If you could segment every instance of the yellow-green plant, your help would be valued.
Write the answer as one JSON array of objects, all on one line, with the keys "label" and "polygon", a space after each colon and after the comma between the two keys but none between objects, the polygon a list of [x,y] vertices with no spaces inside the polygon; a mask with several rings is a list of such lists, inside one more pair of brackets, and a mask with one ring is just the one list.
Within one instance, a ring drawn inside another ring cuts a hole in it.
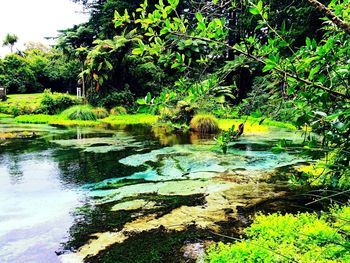
[{"label": "yellow-green plant", "polygon": [[110,112],[112,116],[113,115],[122,115],[127,114],[127,110],[122,106],[117,106],[113,108],[112,108]]},{"label": "yellow-green plant", "polygon": [[82,106],[78,105],[80,106],[74,106],[69,108],[63,112],[62,111],[62,115],[66,117],[71,120],[91,120],[93,121],[97,119],[96,115],[93,112],[91,107],[87,105]]},{"label": "yellow-green plant", "polygon": [[215,133],[218,131],[218,122],[216,118],[213,115],[209,114],[196,114],[192,119],[190,123],[190,128],[195,131],[208,134]]},{"label": "yellow-green plant", "polygon": [[101,107],[96,107],[98,108],[93,108],[91,111],[95,114],[97,119],[102,119],[108,117],[109,115],[108,111],[105,108]]}]

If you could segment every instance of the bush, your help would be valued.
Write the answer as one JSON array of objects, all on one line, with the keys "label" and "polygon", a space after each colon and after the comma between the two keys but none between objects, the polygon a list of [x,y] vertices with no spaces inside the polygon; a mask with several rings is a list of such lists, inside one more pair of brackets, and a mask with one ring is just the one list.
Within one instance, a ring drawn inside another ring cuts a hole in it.
[{"label": "bush", "polygon": [[91,107],[87,105],[81,106],[83,105],[77,105],[79,106],[75,106],[71,107],[63,112],[62,111],[62,115],[66,117],[70,120],[90,120],[94,121],[98,119],[97,118],[95,114],[93,112]]},{"label": "bush", "polygon": [[[344,221],[349,219],[349,213],[344,206],[344,209],[336,210],[331,216],[325,215],[320,218],[315,214],[306,213],[297,215],[285,214],[257,215],[252,225],[245,230],[245,232],[248,238],[233,244],[225,244],[221,243],[212,246],[208,249],[205,262],[210,262],[214,263],[219,262],[302,262],[349,262],[350,258],[349,242],[346,237],[346,233],[342,234],[338,232],[339,225],[344,225]],[[344,220],[339,220],[340,216],[345,216]],[[338,218],[334,223],[334,218]],[[337,221],[341,221],[338,226]]]},{"label": "bush", "polygon": [[103,92],[96,93],[96,91],[90,92],[88,95],[88,100],[92,105],[100,107],[104,107],[107,109],[111,109],[117,105],[126,105],[130,106],[132,105],[134,101],[134,96],[127,88],[123,90],[117,90],[106,92],[101,91]]},{"label": "bush", "polygon": [[105,108],[101,107],[96,107],[98,108],[94,108],[93,107],[92,112],[96,115],[97,119],[102,119],[108,117],[109,113],[108,112]]},{"label": "bush", "polygon": [[39,109],[38,108],[37,113],[42,113],[51,115],[58,114],[64,110],[74,105],[76,105],[80,103],[80,101],[71,95],[59,93],[52,93],[48,90],[45,90],[44,93],[42,101],[41,101]]},{"label": "bush", "polygon": [[190,126],[192,130],[202,133],[214,133],[218,131],[218,122],[216,118],[212,115],[208,114],[198,114],[193,117],[190,123]]},{"label": "bush", "polygon": [[122,115],[127,114],[127,110],[122,106],[117,106],[113,108],[112,108],[110,112],[113,115]]}]

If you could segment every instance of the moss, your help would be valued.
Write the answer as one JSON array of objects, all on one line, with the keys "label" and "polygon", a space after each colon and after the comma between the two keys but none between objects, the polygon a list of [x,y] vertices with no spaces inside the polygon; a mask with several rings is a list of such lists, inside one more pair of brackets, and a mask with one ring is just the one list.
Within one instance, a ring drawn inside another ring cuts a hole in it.
[{"label": "moss", "polygon": [[216,118],[212,115],[208,114],[198,114],[194,116],[191,121],[190,124],[191,129],[198,132],[206,134],[216,133],[218,129],[218,122]]},{"label": "moss", "polygon": [[113,108],[112,108],[110,112],[110,114],[115,115],[123,115],[127,114],[127,110],[122,106],[117,106]]},{"label": "moss", "polygon": [[102,119],[108,117],[109,115],[108,111],[105,108],[101,107],[96,107],[98,108],[93,108],[91,111],[96,115],[97,119]]},{"label": "moss", "polygon": [[112,245],[109,249],[101,253],[94,257],[88,258],[85,262],[101,262],[110,263],[114,262],[123,263],[136,262],[134,263],[165,262],[171,263],[186,262],[195,262],[184,258],[181,249],[186,242],[193,242],[208,236],[207,232],[194,227],[190,227],[185,231],[178,232],[174,231],[169,232],[162,229],[158,229],[138,234],[128,239],[128,240],[121,244]]}]

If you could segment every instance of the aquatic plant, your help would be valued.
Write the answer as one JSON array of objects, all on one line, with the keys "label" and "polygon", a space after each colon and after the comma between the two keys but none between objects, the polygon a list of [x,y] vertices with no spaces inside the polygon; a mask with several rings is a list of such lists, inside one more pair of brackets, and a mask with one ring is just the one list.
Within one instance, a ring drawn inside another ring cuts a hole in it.
[{"label": "aquatic plant", "polygon": [[95,114],[97,119],[102,119],[108,117],[109,115],[108,111],[105,108],[101,107],[96,107],[98,108],[94,108],[93,107],[92,112]]},{"label": "aquatic plant", "polygon": [[113,108],[112,108],[110,112],[112,116],[113,115],[120,115],[127,114],[127,110],[122,106],[117,106]]},{"label": "aquatic plant", "polygon": [[216,118],[213,115],[209,114],[196,114],[192,119],[190,123],[190,126],[192,130],[202,133],[214,133],[218,131],[218,122]]},{"label": "aquatic plant", "polygon": [[70,120],[86,120],[95,121],[97,118],[93,111],[91,107],[87,105],[83,105],[85,106],[74,106],[69,108],[63,112],[62,111],[62,116],[64,116],[68,118]]}]

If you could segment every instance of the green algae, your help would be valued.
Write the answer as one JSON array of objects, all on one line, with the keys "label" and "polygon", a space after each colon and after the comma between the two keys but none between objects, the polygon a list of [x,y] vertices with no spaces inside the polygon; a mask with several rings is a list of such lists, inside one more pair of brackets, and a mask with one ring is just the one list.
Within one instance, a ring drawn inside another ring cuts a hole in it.
[{"label": "green algae", "polygon": [[87,263],[99,262],[112,263],[118,262],[119,263],[130,263],[132,258],[132,262],[139,263],[160,262],[176,263],[195,262],[185,258],[181,249],[185,243],[206,239],[211,234],[206,231],[204,231],[193,226],[189,226],[186,230],[180,232],[174,231],[167,231],[163,229],[158,229],[138,234],[137,234],[121,244],[116,244],[109,247],[108,250],[102,252],[95,256],[86,259]]},{"label": "green algae", "polygon": [[110,137],[101,137],[83,138],[60,140],[52,140],[51,142],[59,145],[63,147],[72,147],[84,150],[85,152],[98,153],[106,153],[112,151],[120,151],[125,149],[129,147],[138,148],[143,147],[143,143],[137,141],[131,136],[126,135],[124,132],[119,132],[114,134],[114,136]]},{"label": "green algae", "polygon": [[[136,216],[147,216],[148,214],[157,213],[159,217],[166,213],[183,205],[187,205],[189,206],[203,204],[204,200],[202,195],[178,196],[157,196],[150,194],[146,195],[140,195],[133,198],[126,198],[118,202],[98,205],[96,206],[86,205],[79,208],[74,212],[75,221],[69,231],[71,238],[65,245],[65,249],[69,250],[78,248],[86,244],[93,234],[102,231],[110,231],[121,230],[125,223],[129,222]],[[130,213],[130,209],[112,209],[122,205],[129,204],[136,200],[144,200],[149,203],[156,204],[148,209],[139,208],[133,209]]]}]

